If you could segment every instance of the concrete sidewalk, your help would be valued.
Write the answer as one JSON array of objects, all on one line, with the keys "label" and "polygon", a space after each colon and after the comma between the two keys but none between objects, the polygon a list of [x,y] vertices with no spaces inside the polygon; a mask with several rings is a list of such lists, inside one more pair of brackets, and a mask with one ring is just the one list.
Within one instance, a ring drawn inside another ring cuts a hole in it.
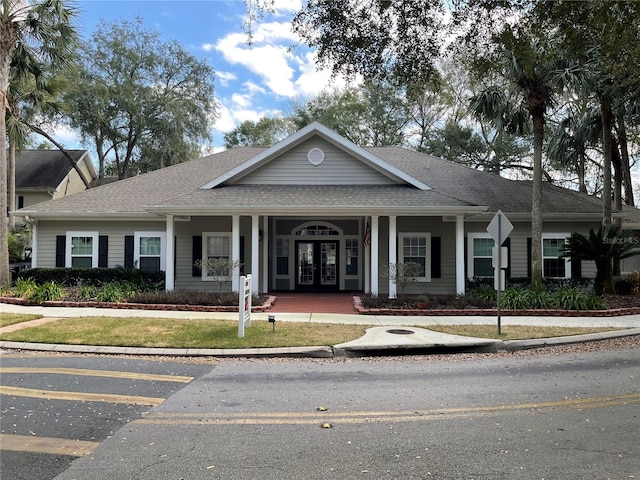
[{"label": "concrete sidewalk", "polygon": [[[384,316],[349,314],[303,313],[252,313],[252,320],[265,321],[273,314],[277,322],[308,322],[313,323],[371,325],[364,336],[359,339],[331,347],[322,346],[248,349],[175,349],[60,345],[0,341],[0,349],[11,349],[82,353],[141,355],[206,356],[237,357],[321,357],[416,353],[421,352],[506,351],[599,340],[640,334],[640,315],[611,317],[507,316],[501,318],[501,326],[518,325],[578,327],[609,327],[623,330],[601,333],[552,338],[510,341],[484,339],[445,334],[428,330],[428,326],[465,324],[488,325],[497,325],[497,318],[493,316]],[[115,317],[144,317],[161,318],[238,320],[238,312],[199,312],[114,309],[25,306],[0,303],[0,313],[28,313],[41,315],[45,318],[0,328],[0,334],[66,318],[94,316]]]}]

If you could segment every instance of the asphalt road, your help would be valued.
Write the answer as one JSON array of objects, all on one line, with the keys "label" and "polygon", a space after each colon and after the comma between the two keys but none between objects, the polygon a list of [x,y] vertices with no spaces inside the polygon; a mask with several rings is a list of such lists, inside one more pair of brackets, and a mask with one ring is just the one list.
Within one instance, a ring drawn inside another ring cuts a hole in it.
[{"label": "asphalt road", "polygon": [[2,479],[21,480],[48,480],[68,468],[72,461],[91,452],[104,440],[110,437],[121,428],[185,386],[193,379],[209,371],[212,366],[111,357],[43,355],[35,354],[2,354],[0,358],[1,383],[0,388],[0,475]]},{"label": "asphalt road", "polygon": [[[6,478],[53,478],[57,480],[298,479],[640,479],[640,348],[544,355],[459,355],[455,356],[314,360],[227,360],[217,363],[186,364],[94,357],[41,358],[40,365],[98,370],[128,371],[196,377],[189,383],[53,374],[2,374],[3,387],[12,376],[27,379],[10,385],[80,392],[104,392],[167,399],[156,405],[137,406],[95,402],[2,396],[2,434],[41,435],[98,442],[86,455],[44,457],[51,469],[20,477],[14,469]],[[14,458],[25,455],[22,465],[35,461],[30,453],[2,451],[2,478]],[[2,356],[2,366],[35,367],[35,360]],[[69,423],[56,431],[51,425]]]}]

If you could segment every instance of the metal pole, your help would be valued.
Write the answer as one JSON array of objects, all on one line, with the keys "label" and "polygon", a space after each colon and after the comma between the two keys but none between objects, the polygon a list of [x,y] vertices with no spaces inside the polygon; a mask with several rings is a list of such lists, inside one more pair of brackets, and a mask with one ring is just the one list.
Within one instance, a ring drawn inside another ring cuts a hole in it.
[{"label": "metal pole", "polygon": [[[501,255],[501,244],[497,244],[497,269],[496,273],[497,277],[497,321],[498,335],[501,335],[501,284],[502,280]],[[498,243],[501,236],[501,218],[502,217],[498,216]]]}]

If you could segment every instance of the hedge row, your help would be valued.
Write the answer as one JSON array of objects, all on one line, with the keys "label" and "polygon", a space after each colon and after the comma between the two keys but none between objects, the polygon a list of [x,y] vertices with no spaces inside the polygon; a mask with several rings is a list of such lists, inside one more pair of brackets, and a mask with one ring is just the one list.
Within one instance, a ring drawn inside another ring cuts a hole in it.
[{"label": "hedge row", "polygon": [[33,268],[19,272],[17,279],[32,279],[39,285],[51,282],[68,287],[72,287],[88,285],[99,287],[106,284],[117,282],[127,282],[143,289],[164,290],[165,286],[165,273],[157,271],[147,271],[136,269],[114,268]]}]

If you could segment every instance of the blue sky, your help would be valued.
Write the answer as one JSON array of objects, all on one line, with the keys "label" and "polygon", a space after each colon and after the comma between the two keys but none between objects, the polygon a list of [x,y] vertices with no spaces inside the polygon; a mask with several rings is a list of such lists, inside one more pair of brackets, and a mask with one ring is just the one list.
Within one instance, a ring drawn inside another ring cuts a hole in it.
[{"label": "blue sky", "polygon": [[[90,37],[100,20],[110,22],[141,17],[144,28],[160,32],[165,41],[176,40],[193,55],[208,62],[215,71],[216,96],[220,106],[220,116],[215,125],[214,134],[214,145],[218,150],[223,144],[222,136],[244,121],[272,115],[280,111],[287,113],[293,101],[302,100],[315,96],[332,82],[330,72],[317,72],[313,52],[302,46],[289,50],[296,40],[289,27],[294,13],[300,9],[302,0],[275,0],[275,14],[268,14],[255,24],[253,44],[247,45],[247,36],[243,29],[245,6],[242,0],[78,0],[79,14],[76,25],[82,37]],[[68,144],[74,141],[72,132],[66,132],[64,142]],[[89,144],[77,146],[90,149]]]}]

